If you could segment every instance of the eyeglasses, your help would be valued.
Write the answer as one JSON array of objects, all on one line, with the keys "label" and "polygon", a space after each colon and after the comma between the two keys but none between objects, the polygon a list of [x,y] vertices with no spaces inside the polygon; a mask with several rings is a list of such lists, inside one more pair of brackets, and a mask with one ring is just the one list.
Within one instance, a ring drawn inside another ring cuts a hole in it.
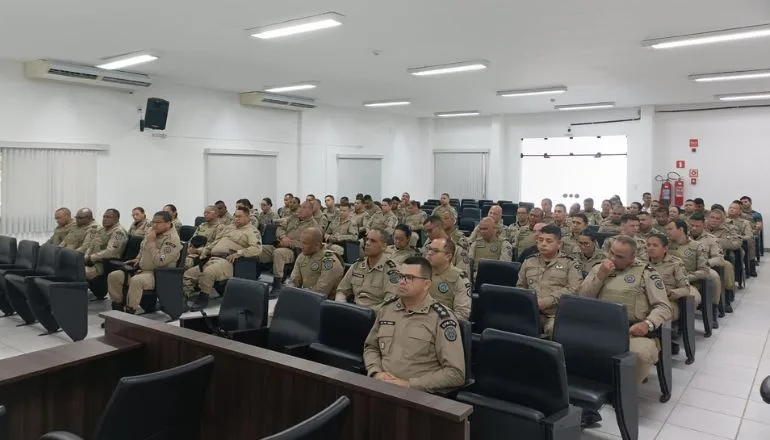
[{"label": "eyeglasses", "polygon": [[407,274],[400,274],[399,276],[399,280],[402,281],[407,282],[405,283],[409,284],[413,283],[415,279],[416,279],[428,280],[428,278],[424,277]]}]

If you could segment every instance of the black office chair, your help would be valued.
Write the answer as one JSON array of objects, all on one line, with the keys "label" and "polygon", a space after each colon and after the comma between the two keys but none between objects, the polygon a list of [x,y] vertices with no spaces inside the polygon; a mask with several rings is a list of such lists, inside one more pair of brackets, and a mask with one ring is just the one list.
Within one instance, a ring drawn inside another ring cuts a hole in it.
[{"label": "black office chair", "polygon": [[283,287],[275,307],[271,323],[269,328],[263,328],[258,331],[261,335],[258,345],[276,351],[303,356],[311,343],[318,341],[320,329],[320,314],[321,304],[327,299],[323,296],[311,291],[292,287]]},{"label": "black office chair", "polygon": [[17,270],[11,269],[7,271],[4,276],[5,288],[6,295],[9,302],[17,313],[19,317],[23,319],[25,325],[29,325],[36,322],[36,318],[32,310],[28,301],[26,292],[27,288],[26,279],[33,277],[46,277],[55,275],[59,262],[59,254],[62,248],[52,244],[44,244],[40,248],[35,269],[27,270]]},{"label": "black office chair", "polygon": [[273,224],[268,224],[270,225],[266,225],[262,234],[262,243],[265,245],[274,245],[277,240],[277,225]]},{"label": "black office chair", "polygon": [[498,199],[497,204],[501,205],[505,203],[508,204],[513,203],[512,201],[508,200],[499,200]]},{"label": "black office chair", "polygon": [[482,259],[478,263],[478,271],[475,279],[474,292],[480,292],[482,284],[490,284],[515,287],[518,280],[518,275],[521,264],[517,262],[507,262],[503,261]]},{"label": "black office chair", "polygon": [[[0,236],[0,268],[7,267],[9,268],[13,266],[16,260],[17,252],[17,242],[15,237]],[[2,311],[4,316],[9,316],[15,313],[15,312],[5,296],[1,291],[0,294],[0,311]]]},{"label": "black office chair", "polygon": [[117,270],[126,261],[131,260],[136,258],[140,252],[141,244],[144,238],[143,236],[129,236],[125,247],[123,253],[120,258],[107,260],[102,262],[103,274],[88,281],[89,288],[94,295],[98,300],[102,300],[108,295],[107,277],[111,271]]},{"label": "black office chair", "polygon": [[492,206],[494,205],[485,205],[481,207],[480,206],[481,212],[481,217],[484,218],[488,216]]},{"label": "black office chair", "polygon": [[373,326],[376,314],[371,308],[333,301],[324,301],[320,307],[320,327],[318,342],[311,343],[308,349],[307,358],[313,361],[362,374],[367,374],[363,358],[363,349],[365,340]]},{"label": "black office chair", "polygon": [[[137,376],[121,378],[97,425],[92,440],[146,440],[197,439],[200,435],[201,420],[208,387],[213,369],[214,357],[209,355],[192,362],[163,371]],[[40,440],[83,440],[78,436],[69,432],[58,431],[43,435]]]},{"label": "black office chair", "polygon": [[153,312],[157,309],[157,305],[160,304],[160,310],[170,316],[169,322],[179,319],[182,314],[187,310],[186,303],[186,299],[183,290],[183,282],[184,268],[187,251],[187,243],[183,243],[179,258],[175,267],[160,268],[154,269],[155,286],[154,290],[145,290],[140,301],[140,305],[143,311],[148,313]]},{"label": "black office chair", "polygon": [[701,303],[700,307],[704,331],[704,337],[709,339],[712,335],[713,324],[717,318],[713,312],[713,298],[710,289],[708,289],[708,284],[706,280],[696,280],[691,283],[701,293]]},{"label": "black office chair", "polygon": [[239,278],[242,279],[255,281],[259,280],[263,266],[259,261],[259,257],[241,257],[236,260],[233,265],[233,277],[230,279],[226,279],[221,281],[215,282],[214,287],[215,291],[222,297],[226,294],[226,287],[231,279]]},{"label": "black office chair", "polygon": [[673,335],[681,334],[684,348],[686,355],[686,359],[685,363],[689,365],[693,363],[695,359],[695,349],[696,351],[694,323],[695,315],[695,299],[691,296],[686,296],[677,300],[677,304],[679,309],[679,316],[677,321],[672,322],[672,331]]},{"label": "black office chair", "polygon": [[472,232],[476,227],[478,223],[478,220],[467,218],[462,218],[459,222],[458,226],[459,230],[463,232],[466,237],[470,236]]},{"label": "black office chair", "polygon": [[502,209],[503,215],[506,215],[515,217],[517,209],[516,205],[512,203],[502,203],[504,204],[500,204],[500,205]]},{"label": "black office chair", "polygon": [[343,247],[343,259],[346,269],[353,265],[357,261],[361,258],[360,242],[351,240],[347,240],[339,243],[337,243]]},{"label": "black office chair", "polygon": [[595,232],[593,235],[595,238],[598,244],[599,248],[602,248],[606,239],[610,237],[612,237],[618,235],[617,233],[611,232]]},{"label": "black office chair", "polygon": [[477,309],[474,314],[475,331],[473,337],[475,344],[480,340],[480,333],[489,328],[534,337],[540,337],[540,315],[538,307],[536,294],[531,290],[488,284],[483,284],[477,301],[474,305]]},{"label": "black office chair", "polygon": [[29,240],[22,240],[19,244],[14,262],[11,264],[7,263],[0,265],[0,307],[5,317],[11,316],[16,313],[6,294],[5,282],[4,277],[7,272],[13,270],[34,270],[37,263],[39,248],[39,243]]},{"label": "black office chair", "polygon": [[0,440],[10,440],[9,436],[9,432],[5,406],[0,405]]},{"label": "black office chair", "polygon": [[426,214],[427,216],[431,216],[434,208],[436,207],[434,206],[430,206],[423,206],[420,210]]},{"label": "black office chair", "polygon": [[535,206],[535,204],[530,202],[522,202],[520,201],[517,206],[520,207],[524,207],[529,209],[530,210],[534,208]]},{"label": "black office chair", "polygon": [[502,218],[503,223],[505,226],[509,226],[515,223],[516,221],[516,216],[514,215],[503,215]]},{"label": "black office chair", "polygon": [[494,201],[486,199],[482,199],[484,200],[479,200],[478,203],[479,208],[482,208],[483,206],[490,205],[494,205]]},{"label": "black office chair", "polygon": [[475,382],[468,391],[461,391],[457,396],[458,401],[472,405],[474,410],[469,419],[471,439],[479,440],[496,440],[507,434],[523,439],[580,439],[581,409],[570,405],[563,349],[558,343],[488,328],[482,333],[475,371]]},{"label": "black office chair", "polygon": [[350,400],[345,396],[341,396],[332,404],[317,414],[306,420],[282,432],[263,438],[263,440],[330,440],[342,438],[345,419],[350,405]]},{"label": "black office chair", "polygon": [[481,220],[481,211],[477,207],[464,207],[460,215],[461,219],[468,219],[473,220],[477,222]]},{"label": "black office chair", "polygon": [[197,226],[184,225],[180,227],[179,234],[180,240],[184,242],[189,242],[192,237],[195,231],[196,227]]},{"label": "black office chair", "polygon": [[194,223],[194,227],[197,227],[204,222],[205,222],[205,218],[203,216],[199,216],[195,218]]},{"label": "black office chair", "polygon": [[566,295],[560,299],[554,328],[553,341],[562,344],[568,377],[570,402],[588,411],[597,412],[605,404],[610,404],[614,407],[621,436],[624,440],[638,440],[638,386],[636,376],[636,354],[629,351],[629,324],[626,306],[597,299]]}]

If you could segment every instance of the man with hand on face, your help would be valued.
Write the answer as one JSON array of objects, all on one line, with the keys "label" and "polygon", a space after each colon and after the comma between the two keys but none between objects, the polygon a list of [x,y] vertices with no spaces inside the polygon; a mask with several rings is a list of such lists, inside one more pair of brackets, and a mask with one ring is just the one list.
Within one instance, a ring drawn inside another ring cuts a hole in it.
[{"label": "man with hand on face", "polygon": [[433,298],[452,311],[460,319],[469,319],[471,307],[471,285],[467,274],[451,264],[456,247],[452,241],[445,238],[440,238],[432,241],[427,250],[426,257],[430,263],[433,271],[431,279],[430,294]]},{"label": "man with hand on face", "polygon": [[552,335],[556,312],[560,297],[564,294],[577,293],[583,279],[580,265],[572,258],[560,253],[561,243],[561,231],[556,225],[546,225],[541,230],[537,240],[538,253],[524,260],[519,272],[517,287],[535,290],[541,321],[541,330],[549,339]]},{"label": "man with hand on face", "polygon": [[385,251],[387,247],[386,234],[382,229],[372,229],[367,235],[363,258],[353,264],[348,270],[339,285],[336,292],[336,300],[344,302],[352,299],[354,303],[363,306],[378,309],[386,299],[391,297],[398,286],[399,274],[397,265],[386,256]]},{"label": "man with hand on face", "polygon": [[509,233],[509,236],[518,256],[519,256],[526,250],[536,245],[535,229],[535,225],[543,222],[543,211],[538,208],[533,208],[528,215],[528,222],[527,226],[519,228],[515,233]]},{"label": "man with hand on face", "polygon": [[[364,350],[364,360],[368,375],[378,380],[404,387],[431,392],[461,387],[465,381],[465,360],[459,324],[453,313],[429,295],[433,270],[428,261],[421,257],[411,257],[403,263],[397,276],[399,282],[395,297],[384,304],[377,314],[374,325],[365,341]],[[423,335],[416,339],[415,334]]]},{"label": "man with hand on face", "polygon": [[581,269],[584,277],[590,272],[593,267],[601,263],[605,259],[605,255],[598,245],[593,235],[584,231],[577,237],[577,243],[579,251],[576,255],[576,259],[581,266]]},{"label": "man with hand on face", "polygon": [[486,217],[480,221],[478,228],[479,234],[471,244],[469,252],[469,257],[473,263],[473,270],[475,274],[478,270],[479,260],[512,261],[513,251],[512,245],[506,240],[496,234],[495,221],[492,217]]},{"label": "man with hand on face", "polygon": [[300,239],[302,250],[297,259],[290,277],[291,284],[296,287],[311,290],[333,299],[336,289],[344,274],[344,269],[336,253],[324,249],[321,231],[314,227],[303,230]]}]

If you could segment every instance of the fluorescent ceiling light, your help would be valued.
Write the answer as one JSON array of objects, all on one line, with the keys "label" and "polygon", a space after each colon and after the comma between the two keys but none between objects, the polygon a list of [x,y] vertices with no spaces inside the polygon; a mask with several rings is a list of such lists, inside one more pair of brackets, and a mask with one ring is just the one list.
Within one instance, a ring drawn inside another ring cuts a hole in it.
[{"label": "fluorescent ceiling light", "polygon": [[758,70],[742,71],[707,74],[692,75],[687,78],[696,82],[708,82],[723,81],[738,80],[751,79],[770,78],[770,69],[763,70]]},{"label": "fluorescent ceiling light", "polygon": [[454,111],[452,112],[436,112],[434,116],[441,118],[469,117],[481,115],[479,111]]},{"label": "fluorescent ceiling light", "polygon": [[375,101],[367,102],[363,103],[364,106],[369,107],[382,107],[401,106],[410,105],[411,103],[410,101],[401,99],[403,100],[395,100]]},{"label": "fluorescent ceiling light", "polygon": [[158,57],[150,54],[142,53],[141,54],[135,53],[131,54],[123,55],[116,57],[107,58],[105,63],[95,66],[98,68],[108,70],[116,70],[131,66],[158,60]]},{"label": "fluorescent ceiling light", "polygon": [[664,49],[727,42],[762,37],[770,37],[770,23],[761,25],[730,29],[679,36],[656,39],[646,40],[641,43],[645,47],[651,47],[657,49]]},{"label": "fluorescent ceiling light", "polygon": [[317,87],[318,82],[312,81],[307,82],[299,83],[296,84],[281,86],[276,86],[267,88],[263,91],[271,93],[279,93],[297,91],[313,89]]},{"label": "fluorescent ceiling light", "polygon": [[583,110],[600,109],[613,108],[616,104],[613,102],[602,102],[598,103],[575,104],[565,105],[558,105],[553,108],[564,111],[575,110]]},{"label": "fluorescent ceiling light", "polygon": [[770,91],[766,92],[742,93],[740,94],[716,95],[715,98],[722,101],[736,101],[759,100],[770,100]]},{"label": "fluorescent ceiling light", "polygon": [[330,12],[324,14],[292,20],[249,30],[252,37],[263,39],[269,39],[288,36],[330,28],[336,27],[342,25],[344,16],[334,12]]},{"label": "fluorescent ceiling light", "polygon": [[467,61],[457,63],[442,65],[414,68],[408,69],[408,73],[417,76],[428,76],[473,71],[482,70],[488,68],[490,62],[484,61]]},{"label": "fluorescent ceiling light", "polygon": [[501,91],[497,91],[497,96],[506,97],[518,97],[533,96],[544,95],[559,94],[564,93],[568,90],[566,86],[556,86],[558,87],[553,87],[530,89],[511,90]]}]

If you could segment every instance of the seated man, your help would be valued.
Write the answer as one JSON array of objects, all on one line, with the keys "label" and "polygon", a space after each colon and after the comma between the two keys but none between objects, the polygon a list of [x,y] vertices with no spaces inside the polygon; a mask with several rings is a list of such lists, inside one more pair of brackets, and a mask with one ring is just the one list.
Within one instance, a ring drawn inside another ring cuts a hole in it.
[{"label": "seated man", "polygon": [[[233,264],[239,257],[258,257],[262,251],[261,235],[253,227],[250,222],[248,207],[241,206],[236,209],[232,223],[219,226],[200,255],[201,263],[186,270],[184,274],[184,291],[187,296],[192,299],[190,307],[191,311],[198,311],[204,309],[208,304],[209,298],[213,291],[215,282],[226,280],[233,277]],[[197,296],[193,296],[197,290]]]},{"label": "seated man", "polygon": [[[428,238],[419,253],[425,258],[427,255],[427,250],[432,240],[440,238],[444,238],[451,239],[447,233],[442,220],[440,216],[431,216],[423,223],[423,229],[426,233]],[[466,249],[459,246],[459,250],[456,246],[456,249],[452,264],[466,273],[470,273],[470,258]]]},{"label": "seated man", "polygon": [[185,264],[185,269],[189,269],[196,264],[196,260],[200,257],[201,253],[209,242],[212,236],[220,224],[220,220],[218,216],[216,207],[213,205],[209,205],[204,210],[203,214],[204,222],[197,226],[189,242],[187,256]]},{"label": "seated man", "polygon": [[[285,265],[295,262],[295,252],[298,253],[300,246],[300,237],[303,230],[312,227],[318,228],[319,226],[313,217],[313,202],[306,201],[300,204],[296,214],[287,218],[285,223],[280,226],[277,230],[276,236],[278,241],[276,248],[269,247],[260,257],[260,262],[265,262],[272,261],[274,281],[273,285],[273,289],[280,289],[284,276]],[[272,250],[273,254],[269,255]]]},{"label": "seated man", "polygon": [[[665,234],[666,228],[668,224],[675,220],[672,219],[669,210],[664,207],[660,207],[654,212],[655,220],[652,226],[653,230],[657,231],[659,233]],[[677,210],[677,221],[679,216],[678,209]]]},{"label": "seated man", "polygon": [[411,229],[406,225],[400,224],[396,226],[393,236],[394,244],[389,246],[386,250],[387,257],[398,265],[402,264],[407,258],[418,255],[418,253],[416,249],[410,245]]},{"label": "seated man", "polygon": [[[489,209],[488,217],[494,221],[495,235],[503,239],[507,239],[507,229],[502,220],[502,208],[498,205],[494,205]],[[471,244],[478,238],[479,233],[480,223],[474,229],[468,239]]]},{"label": "seated man", "polygon": [[616,205],[612,207],[610,218],[609,218],[602,222],[598,231],[602,233],[620,233],[621,223],[621,218],[625,213],[625,208],[621,205]]},{"label": "seated man", "polygon": [[[646,260],[646,245],[645,240],[638,236],[640,221],[636,214],[625,214],[621,216],[620,225],[620,234],[623,235],[629,236],[635,239],[637,243],[637,259]],[[615,237],[609,237],[605,239],[602,249],[605,254],[608,254],[613,242],[614,242]]]},{"label": "seated man", "polygon": [[555,205],[553,212],[553,224],[558,227],[559,227],[562,232],[562,236],[568,236],[571,232],[571,227],[570,218],[567,217],[567,210],[564,204],[558,203],[560,204]]},{"label": "seated man", "polygon": [[570,215],[571,223],[570,233],[567,235],[562,235],[562,245],[561,252],[566,255],[576,257],[580,252],[578,241],[579,237],[588,226],[588,217],[582,213],[578,213]]},{"label": "seated man", "polygon": [[252,226],[256,231],[260,231],[260,226],[258,212],[254,208],[252,204],[249,199],[244,198],[236,201],[236,208],[240,206],[246,207],[249,211],[250,222]]},{"label": "seated man", "polygon": [[427,250],[427,258],[431,265],[432,271],[430,290],[430,296],[449,309],[460,319],[469,320],[471,308],[471,284],[467,274],[451,264],[456,247],[452,241],[445,238],[440,238],[432,241]]},{"label": "seated man", "polygon": [[561,244],[561,229],[554,224],[543,226],[537,240],[538,253],[524,260],[519,272],[517,287],[535,291],[540,312],[541,330],[549,339],[552,335],[556,312],[560,298],[563,294],[576,294],[580,287],[583,277],[580,264],[571,257],[560,252]]},{"label": "seated man", "polygon": [[366,245],[364,249],[365,256],[350,267],[337,288],[336,301],[347,301],[352,300],[355,304],[376,309],[380,307],[386,299],[393,295],[398,285],[398,266],[392,261],[388,259],[385,250],[387,246],[385,239],[385,232],[378,229],[373,229],[367,235]]},{"label": "seated man", "polygon": [[132,210],[132,215],[133,221],[128,232],[130,236],[136,235],[137,236],[144,236],[152,230],[152,224],[146,217],[144,208],[140,207],[137,207]]},{"label": "seated man", "polygon": [[320,224],[322,231],[326,231],[332,221],[338,217],[339,213],[338,209],[335,204],[335,200],[334,196],[329,194],[325,196],[324,200],[325,208],[323,212],[322,222]]},{"label": "seated man", "polygon": [[420,231],[423,231],[423,225],[427,217],[426,213],[420,210],[419,207],[418,202],[414,201],[407,204],[406,208],[402,208],[404,212],[403,217],[403,223],[407,225],[411,229],[412,233],[410,240],[410,246],[417,247]]},{"label": "seated man", "polygon": [[584,230],[578,238],[577,243],[580,251],[576,254],[576,258],[581,267],[584,277],[590,272],[593,267],[599,264],[605,259],[605,255],[598,245],[593,235],[585,230]]},{"label": "seated man", "polygon": [[653,228],[653,219],[650,213],[642,211],[637,216],[639,220],[639,226],[637,235],[642,239],[645,240],[653,233],[656,232]]},{"label": "seated man", "polygon": [[507,227],[507,230],[504,235],[513,244],[515,249],[515,243],[514,241],[520,229],[528,227],[529,223],[529,216],[531,212],[535,209],[528,206],[518,206],[516,214],[516,220],[514,223]]},{"label": "seated man", "polygon": [[686,275],[686,269],[684,263],[677,257],[668,254],[668,248],[669,240],[664,234],[654,233],[647,240],[647,253],[650,265],[660,274],[669,299],[669,304],[672,310],[672,320],[678,319],[679,313],[678,300],[688,295],[693,297],[696,307],[701,303],[701,297],[697,289],[690,285]]},{"label": "seated man", "polygon": [[[690,237],[701,244],[706,253],[707,265],[720,276],[720,286],[717,291],[721,294],[723,288],[732,291],[735,287],[735,274],[733,265],[725,259],[725,252],[741,249],[742,241],[737,235],[723,225],[724,212],[720,209],[713,209],[710,213],[707,220],[699,213],[694,214],[689,218]],[[729,313],[733,312],[730,302],[726,302],[723,310]],[[716,271],[719,267],[722,271]],[[721,313],[718,317],[724,317]]]},{"label": "seated man", "polygon": [[120,213],[115,209],[107,209],[103,215],[102,227],[91,232],[88,242],[89,243],[84,256],[85,270],[85,275],[86,279],[91,280],[104,273],[103,266],[101,262],[105,260],[120,258],[124,251],[128,240],[127,233],[120,223]]},{"label": "seated man", "polygon": [[[521,256],[524,251],[536,245],[535,230],[534,232],[535,225],[543,223],[543,211],[539,208],[532,208],[527,215],[527,224],[513,229],[514,227],[518,225],[518,222],[510,227],[509,232],[509,236],[515,250],[517,256]],[[517,214],[518,219],[519,214]]]},{"label": "seated man", "polygon": [[471,244],[469,253],[469,257],[472,261],[474,274],[477,273],[479,261],[484,259],[502,261],[512,261],[513,249],[512,244],[497,234],[494,218],[486,217],[480,221],[478,228],[479,234]]},{"label": "seated man", "polygon": [[94,221],[92,211],[87,208],[83,208],[78,210],[75,217],[75,225],[60,244],[62,247],[76,251],[84,254],[87,246],[86,239],[90,232],[97,229],[99,225]]},{"label": "seated man", "polygon": [[442,193],[440,197],[439,204],[432,212],[431,215],[438,216],[445,212],[452,214],[452,216],[457,217],[457,213],[455,209],[450,204],[450,195],[447,193]]},{"label": "seated man", "polygon": [[340,205],[337,209],[337,215],[332,218],[325,229],[325,241],[328,243],[336,243],[346,241],[357,241],[358,237],[358,228],[353,222],[350,216],[350,206],[346,204],[344,205]]},{"label": "seated man", "polygon": [[112,303],[112,310],[121,310],[133,314],[138,309],[144,290],[153,290],[155,286],[154,269],[176,266],[179,259],[182,246],[178,235],[172,225],[171,214],[165,211],[159,211],[153,215],[153,230],[145,236],[141,244],[138,258],[127,262],[126,265],[135,267],[137,272],[119,270],[113,271],[107,276],[108,290]]},{"label": "seated man", "polygon": [[[381,381],[428,392],[452,389],[462,386],[465,381],[465,358],[459,325],[453,314],[429,295],[432,273],[430,264],[423,257],[410,257],[401,267],[396,297],[388,301],[378,312],[373,326],[364,344],[364,360],[369,376]],[[414,338],[415,334],[420,334],[421,338]]]},{"label": "seated man", "polygon": [[582,212],[585,214],[588,220],[588,225],[600,225],[603,220],[602,213],[594,208],[594,202],[593,198],[585,198],[583,205],[584,208]]},{"label": "seated man", "polygon": [[321,231],[317,228],[311,227],[304,230],[300,235],[301,253],[297,259],[290,277],[291,286],[310,290],[322,294],[330,299],[334,299],[334,295],[344,273],[344,269],[337,254],[324,248]]},{"label": "seated man", "polygon": [[217,210],[218,216],[220,220],[220,223],[227,225],[232,222],[233,217],[228,211],[226,204],[222,200],[218,200],[214,204]]},{"label": "seated man", "polygon": [[66,237],[75,227],[75,222],[71,217],[71,212],[67,207],[63,207],[56,210],[54,218],[55,218],[57,225],[52,236],[46,243],[60,246]]},{"label": "seated man", "polygon": [[371,212],[367,212],[364,216],[364,228],[368,231],[372,229],[382,229],[390,236],[392,235],[395,227],[398,223],[398,218],[391,212],[390,199],[382,199],[381,210],[375,210]]}]

